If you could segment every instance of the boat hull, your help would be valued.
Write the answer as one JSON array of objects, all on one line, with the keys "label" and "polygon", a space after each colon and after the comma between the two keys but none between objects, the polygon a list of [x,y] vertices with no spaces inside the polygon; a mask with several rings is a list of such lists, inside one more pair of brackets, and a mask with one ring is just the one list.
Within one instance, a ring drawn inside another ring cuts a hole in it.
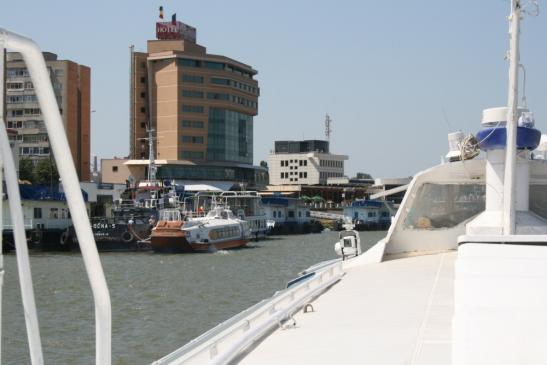
[{"label": "boat hull", "polygon": [[153,251],[157,253],[186,253],[209,252],[214,252],[220,250],[224,250],[238,248],[245,246],[250,241],[247,239],[229,240],[217,242],[189,242],[185,236],[183,231],[175,232],[161,232],[153,231],[151,238],[151,246]]}]

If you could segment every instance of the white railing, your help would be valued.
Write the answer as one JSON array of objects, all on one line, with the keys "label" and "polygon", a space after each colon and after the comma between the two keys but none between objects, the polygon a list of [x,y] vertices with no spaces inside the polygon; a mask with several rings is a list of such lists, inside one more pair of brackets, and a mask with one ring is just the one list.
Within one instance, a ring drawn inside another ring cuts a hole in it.
[{"label": "white railing", "polygon": [[[96,364],[111,365],[111,303],[106,281],[90,225],[88,216],[69,146],[47,68],[41,51],[32,40],[0,28],[0,49],[4,55],[4,47],[22,54],[33,83],[47,130],[49,139],[63,185],[89,280],[94,298],[96,322]],[[14,232],[18,267],[32,364],[43,364],[43,359],[30,270],[17,178],[4,121],[0,119],[0,143],[2,151],[11,214],[15,228]],[[0,73],[0,82],[4,83],[4,75]],[[1,59],[0,69],[4,68],[2,56]]]},{"label": "white railing", "polygon": [[[14,225],[9,217],[2,219],[2,226],[4,230],[12,230],[14,229]],[[25,230],[29,230],[33,228],[33,219],[29,218],[24,218],[23,222]]]},{"label": "white railing", "polygon": [[320,294],[341,279],[343,272],[342,261],[337,261],[312,273],[308,273],[309,278],[275,294],[272,298],[261,302],[207,332],[186,345],[152,364],[154,365],[211,364],[226,364],[233,360],[255,342],[259,340],[276,327],[281,326],[283,322],[291,318],[295,313]]},{"label": "white railing", "polygon": [[313,211],[310,211],[310,216],[313,218],[321,219],[334,220],[345,220],[345,216],[342,214],[329,213],[325,212],[315,211],[311,210]]}]

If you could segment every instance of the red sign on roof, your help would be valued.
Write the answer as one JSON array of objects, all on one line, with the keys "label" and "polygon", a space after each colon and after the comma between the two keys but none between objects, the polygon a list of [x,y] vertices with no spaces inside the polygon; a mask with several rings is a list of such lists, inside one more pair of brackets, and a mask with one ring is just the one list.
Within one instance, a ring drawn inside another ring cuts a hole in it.
[{"label": "red sign on roof", "polygon": [[159,40],[187,40],[196,43],[196,28],[192,27],[181,22],[177,21],[174,25],[172,22],[156,22],[156,38]]}]

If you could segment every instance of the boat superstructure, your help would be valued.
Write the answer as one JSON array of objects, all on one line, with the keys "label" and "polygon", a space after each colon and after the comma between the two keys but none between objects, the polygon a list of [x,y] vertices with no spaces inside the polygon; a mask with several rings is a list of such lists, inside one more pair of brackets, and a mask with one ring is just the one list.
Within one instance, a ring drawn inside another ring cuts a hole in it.
[{"label": "boat superstructure", "polygon": [[219,205],[209,211],[206,216],[183,220],[181,213],[177,210],[166,210],[162,211],[157,225],[153,228],[151,238],[152,249],[156,252],[182,253],[199,252],[213,252],[217,250],[235,248],[245,246],[248,242],[251,236],[248,222],[235,217],[231,210],[227,209]]}]

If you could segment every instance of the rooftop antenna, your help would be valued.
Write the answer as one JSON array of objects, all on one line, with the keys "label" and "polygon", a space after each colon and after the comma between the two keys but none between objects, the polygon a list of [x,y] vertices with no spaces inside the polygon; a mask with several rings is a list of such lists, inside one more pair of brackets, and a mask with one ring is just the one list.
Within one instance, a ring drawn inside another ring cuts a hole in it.
[{"label": "rooftop antenna", "polygon": [[327,112],[325,120],[325,136],[328,142],[329,141],[330,143],[330,138],[332,131],[331,124],[332,126],[332,121],[330,117]]}]

